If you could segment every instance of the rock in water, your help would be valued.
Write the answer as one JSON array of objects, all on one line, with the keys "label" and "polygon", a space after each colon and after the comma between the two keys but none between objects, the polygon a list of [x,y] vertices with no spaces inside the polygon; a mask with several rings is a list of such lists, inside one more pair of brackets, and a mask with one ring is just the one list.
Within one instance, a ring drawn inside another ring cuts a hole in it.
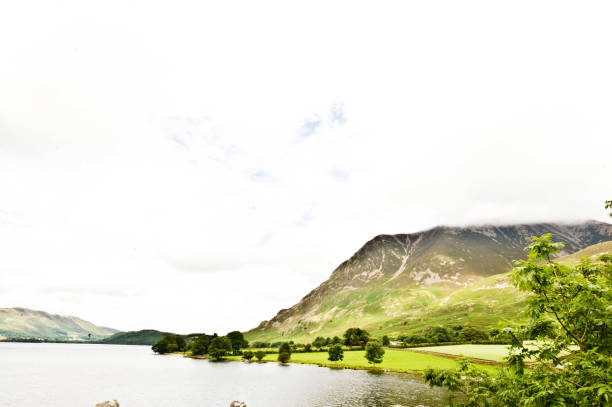
[{"label": "rock in water", "polygon": [[230,405],[230,407],[246,407],[246,403],[238,401],[233,401]]},{"label": "rock in water", "polygon": [[96,404],[96,406],[94,407],[119,407],[119,403],[115,400],[111,401],[107,401],[100,403]]}]

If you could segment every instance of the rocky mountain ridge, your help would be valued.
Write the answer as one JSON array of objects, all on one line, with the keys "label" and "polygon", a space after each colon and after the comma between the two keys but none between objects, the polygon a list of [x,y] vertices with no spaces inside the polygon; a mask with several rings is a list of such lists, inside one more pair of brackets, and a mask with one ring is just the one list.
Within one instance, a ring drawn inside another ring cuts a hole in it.
[{"label": "rocky mountain ridge", "polygon": [[[590,221],[576,224],[544,223],[509,225],[491,225],[460,227],[439,227],[411,234],[379,235],[370,240],[349,259],[340,264],[332,273],[329,279],[313,290],[294,306],[280,311],[270,321],[264,321],[256,328],[249,332],[249,336],[258,337],[257,333],[277,329],[281,335],[297,335],[314,334],[336,319],[363,320],[383,314],[384,318],[395,315],[387,312],[389,304],[383,302],[388,301],[396,305],[396,311],[407,315],[418,306],[410,297],[422,297],[417,302],[428,302],[425,298],[446,295],[484,278],[509,271],[514,260],[525,258],[525,249],[530,237],[552,232],[554,240],[566,243],[562,254],[569,254],[602,241],[612,240],[612,225],[602,222]],[[362,304],[358,308],[353,307],[357,302]]]}]

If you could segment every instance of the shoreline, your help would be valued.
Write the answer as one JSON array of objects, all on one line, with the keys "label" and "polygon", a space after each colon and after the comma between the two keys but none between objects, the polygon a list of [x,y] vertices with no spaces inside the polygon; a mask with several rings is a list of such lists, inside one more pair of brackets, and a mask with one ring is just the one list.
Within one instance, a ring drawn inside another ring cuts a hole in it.
[{"label": "shoreline", "polygon": [[[389,356],[389,360],[385,360],[378,366],[369,365],[362,356],[363,351],[353,351],[345,352],[345,360],[338,362],[327,361],[327,352],[301,353],[294,353],[291,360],[284,364],[308,365],[336,369],[364,370],[373,372],[409,374],[415,376],[422,376],[425,369],[430,367],[435,368],[457,368],[457,358],[452,355],[435,355],[423,352],[388,350],[385,356]],[[277,354],[267,354],[263,360],[259,361],[255,360],[247,361],[238,356],[225,356],[221,361],[252,363],[281,363],[276,360]],[[477,363],[478,361],[472,360],[476,366],[490,373],[496,372],[503,366],[493,361],[486,360],[487,363]],[[186,358],[215,360],[207,355],[195,356],[185,353],[177,352],[172,355],[180,355]]]}]

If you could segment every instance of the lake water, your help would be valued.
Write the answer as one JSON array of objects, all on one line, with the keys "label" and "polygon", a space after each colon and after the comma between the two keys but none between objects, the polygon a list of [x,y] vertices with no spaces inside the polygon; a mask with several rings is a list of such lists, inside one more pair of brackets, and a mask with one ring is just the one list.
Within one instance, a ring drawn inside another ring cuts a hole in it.
[{"label": "lake water", "polygon": [[431,389],[418,378],[410,375],[324,368],[305,365],[282,366],[276,363],[219,362],[191,359],[173,355],[156,355],[146,346],[0,343],[0,407],[94,407],[96,403],[110,399],[117,399],[122,407],[228,407],[232,400],[246,401],[248,407],[343,407],[374,406],[379,407],[402,406],[440,406],[444,393],[437,389]]}]

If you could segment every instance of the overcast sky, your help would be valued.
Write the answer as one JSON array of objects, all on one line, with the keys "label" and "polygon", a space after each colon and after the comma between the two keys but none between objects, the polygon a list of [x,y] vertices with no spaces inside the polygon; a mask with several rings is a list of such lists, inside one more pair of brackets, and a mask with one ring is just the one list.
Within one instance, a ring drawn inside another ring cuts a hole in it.
[{"label": "overcast sky", "polygon": [[225,332],[235,329],[247,330],[293,304],[326,279],[335,267],[376,234],[414,232],[441,224],[597,219],[605,222],[604,200],[612,198],[612,10],[609,2],[397,1],[218,2],[50,1],[5,1],[0,8],[0,307],[20,306],[73,315],[122,330],[150,328],[180,332]]}]

